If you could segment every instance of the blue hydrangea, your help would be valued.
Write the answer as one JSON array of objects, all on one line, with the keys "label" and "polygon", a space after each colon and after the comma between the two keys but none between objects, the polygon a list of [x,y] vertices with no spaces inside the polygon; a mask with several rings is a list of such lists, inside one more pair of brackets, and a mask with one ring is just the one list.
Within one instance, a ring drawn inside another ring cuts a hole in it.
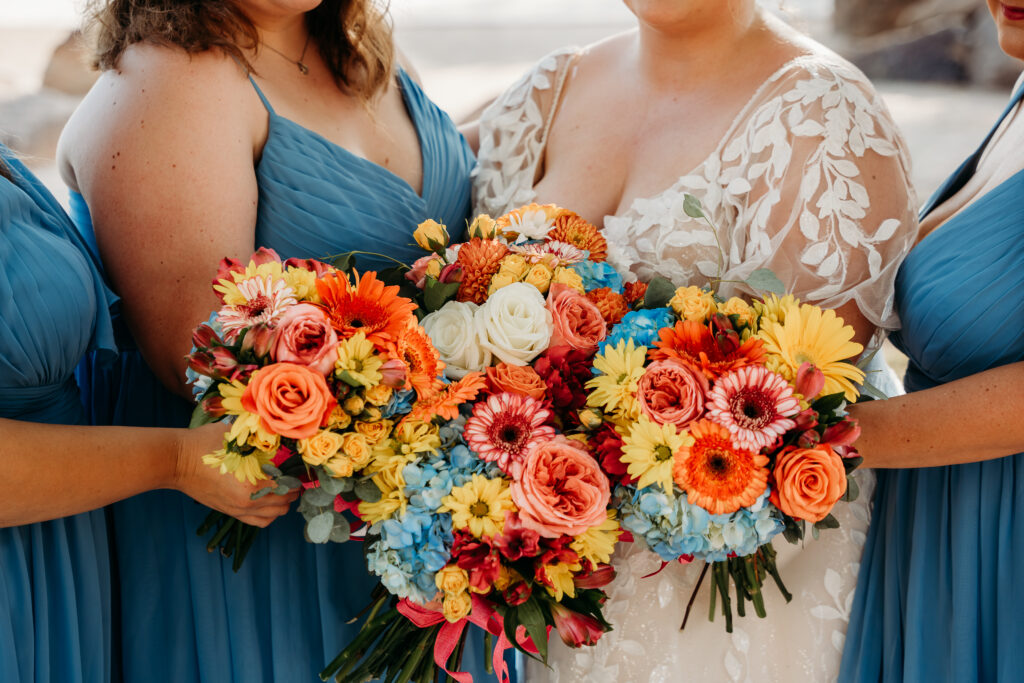
[{"label": "blue hydrangea", "polygon": [[609,288],[622,295],[624,289],[622,277],[608,263],[586,260],[569,267],[582,277],[584,289],[589,292],[594,289]]},{"label": "blue hydrangea", "polygon": [[622,340],[633,340],[636,345],[650,347],[658,338],[658,330],[675,324],[677,318],[671,309],[662,306],[662,308],[631,311],[625,315],[620,323],[614,326],[601,346],[602,353],[608,345],[615,346]]},{"label": "blue hydrangea", "polygon": [[410,412],[416,399],[416,395],[414,390],[397,391],[397,390],[392,393],[391,400],[382,408],[381,415],[386,419],[394,417],[396,415],[404,415]]},{"label": "blue hydrangea", "polygon": [[422,603],[431,600],[437,592],[434,580],[435,575],[450,559],[453,539],[450,516],[425,512],[410,506],[405,511],[382,523],[375,526],[374,531],[380,534],[380,539],[373,543],[367,555],[367,565],[370,571],[380,577],[383,584],[390,592],[401,598],[409,598]]}]

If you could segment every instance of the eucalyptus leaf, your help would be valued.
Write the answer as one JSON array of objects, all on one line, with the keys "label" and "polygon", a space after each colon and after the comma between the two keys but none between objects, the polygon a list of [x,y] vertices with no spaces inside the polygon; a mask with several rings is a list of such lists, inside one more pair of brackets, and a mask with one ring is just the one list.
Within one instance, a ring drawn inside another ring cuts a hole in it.
[{"label": "eucalyptus leaf", "polygon": [[838,520],[831,514],[829,514],[823,519],[814,524],[814,528],[819,529],[828,529],[839,528],[840,525]]},{"label": "eucalyptus leaf", "polygon": [[313,517],[306,525],[305,530],[307,538],[311,543],[315,543],[322,544],[328,541],[334,526],[334,519],[335,513],[332,511],[327,511]]},{"label": "eucalyptus leaf", "polygon": [[279,495],[285,495],[291,490],[286,486],[278,484],[277,486],[271,487],[265,487],[268,489],[272,489],[274,494]]},{"label": "eucalyptus leaf", "polygon": [[274,487],[268,486],[259,489],[250,496],[251,500],[257,500],[273,492],[274,492]]},{"label": "eucalyptus leaf", "polygon": [[361,500],[368,503],[373,503],[377,502],[381,499],[382,495],[380,490],[371,479],[367,478],[358,482],[355,486],[355,495]]},{"label": "eucalyptus leaf", "polygon": [[770,292],[781,296],[785,294],[785,286],[772,270],[767,268],[760,268],[753,271],[745,281],[747,285],[753,289],[764,292]]},{"label": "eucalyptus leaf", "polygon": [[847,490],[842,500],[849,502],[855,501],[858,497],[860,492],[856,479],[852,478],[847,478]]},{"label": "eucalyptus leaf", "polygon": [[329,536],[329,541],[336,543],[343,543],[349,540],[351,533],[351,526],[347,519],[339,513],[335,513],[334,518],[334,524]]},{"label": "eucalyptus leaf", "polygon": [[276,479],[282,476],[282,471],[271,463],[267,463],[262,465],[261,469],[263,473],[272,478]]},{"label": "eucalyptus leaf", "polygon": [[655,276],[649,283],[645,294],[643,308],[653,309],[665,307],[675,294],[676,288],[668,279],[660,276]]},{"label": "eucalyptus leaf", "polygon": [[280,476],[276,478],[276,483],[280,486],[285,486],[287,491],[298,489],[302,486],[302,482],[297,477],[291,476]]},{"label": "eucalyptus leaf", "polygon": [[318,487],[314,487],[306,490],[302,497],[306,501],[313,506],[324,507],[332,505],[335,497],[322,488]]},{"label": "eucalyptus leaf", "polygon": [[332,477],[321,469],[318,473],[318,478],[321,489],[335,496],[343,492],[344,488],[344,479],[340,479]]},{"label": "eucalyptus leaf", "polygon": [[683,208],[685,213],[692,218],[704,218],[705,216],[700,200],[692,194],[686,193],[684,196],[684,201]]}]

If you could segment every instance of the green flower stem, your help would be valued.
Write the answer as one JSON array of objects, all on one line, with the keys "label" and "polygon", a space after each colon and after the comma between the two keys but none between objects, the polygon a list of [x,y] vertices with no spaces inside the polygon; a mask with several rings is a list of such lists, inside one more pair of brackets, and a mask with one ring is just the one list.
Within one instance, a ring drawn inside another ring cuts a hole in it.
[{"label": "green flower stem", "polygon": [[396,683],[408,683],[416,672],[427,651],[427,647],[430,641],[434,629],[424,629],[419,639],[416,646],[411,655],[407,660]]},{"label": "green flower stem", "polygon": [[339,257],[347,254],[356,255],[368,255],[384,259],[392,262],[406,269],[410,269],[409,265],[393,257],[380,253],[367,251],[353,250],[354,251],[345,252],[324,257],[322,261],[327,262],[331,262]]},{"label": "green flower stem", "polygon": [[388,624],[388,619],[398,615],[397,610],[392,610],[378,617],[377,613],[387,598],[381,598],[375,605],[370,617],[360,630],[356,637],[320,674],[321,680],[326,681],[336,674],[342,675],[358,663],[371,643]]},{"label": "green flower stem", "polygon": [[486,674],[494,674],[494,669],[491,654],[493,650],[493,636],[489,631],[485,631],[484,638],[484,666]]},{"label": "green flower stem", "polygon": [[207,549],[209,552],[213,552],[232,529],[237,522],[238,521],[233,518],[225,516],[225,520],[223,524],[209,541],[207,545]]}]

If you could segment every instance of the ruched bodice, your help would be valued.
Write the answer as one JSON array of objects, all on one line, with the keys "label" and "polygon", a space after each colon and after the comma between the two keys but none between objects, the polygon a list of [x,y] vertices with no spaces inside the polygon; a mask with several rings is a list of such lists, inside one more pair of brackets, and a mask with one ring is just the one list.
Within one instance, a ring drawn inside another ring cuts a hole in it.
[{"label": "ruched bodice", "polygon": [[[9,151],[0,144],[0,155],[13,170],[14,183],[0,178],[0,417],[55,424],[83,424],[84,413],[72,372],[89,347],[105,353],[114,349],[107,306],[113,297],[100,280],[96,267],[62,208],[22,164],[9,158]],[[110,571],[105,520],[102,510],[51,521],[0,529],[0,681],[15,683],[55,680],[86,683],[111,679]]]}]

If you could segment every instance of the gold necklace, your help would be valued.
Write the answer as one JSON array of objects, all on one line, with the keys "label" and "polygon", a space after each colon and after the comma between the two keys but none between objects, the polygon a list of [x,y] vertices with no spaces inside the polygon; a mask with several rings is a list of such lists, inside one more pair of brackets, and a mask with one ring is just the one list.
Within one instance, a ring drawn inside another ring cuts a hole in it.
[{"label": "gold necklace", "polygon": [[309,33],[304,44],[302,52],[298,60],[294,60],[270,45],[262,42],[262,46],[277,54],[287,61],[296,65],[301,74],[305,76],[309,74],[309,68],[303,61],[307,50],[310,39]]}]

